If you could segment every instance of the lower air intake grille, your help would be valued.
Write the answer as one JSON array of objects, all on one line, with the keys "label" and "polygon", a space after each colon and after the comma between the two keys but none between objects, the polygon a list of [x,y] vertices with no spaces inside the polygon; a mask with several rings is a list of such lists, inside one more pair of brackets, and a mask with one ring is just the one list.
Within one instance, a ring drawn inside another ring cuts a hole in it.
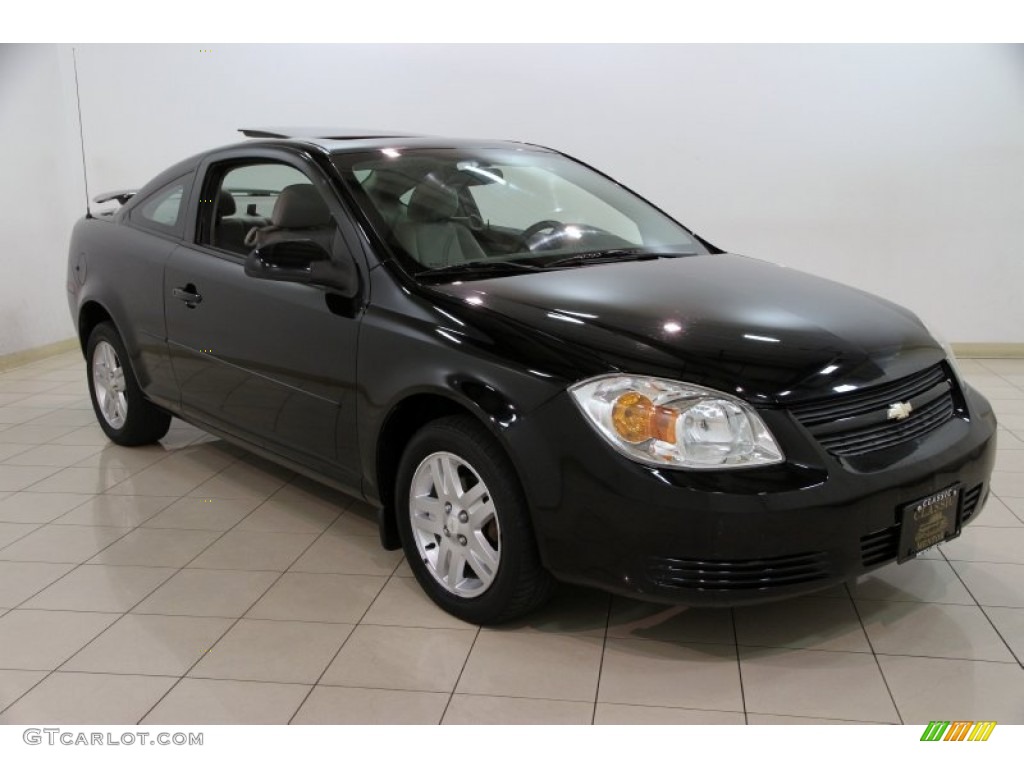
[{"label": "lower air intake grille", "polygon": [[750,590],[808,583],[829,577],[829,561],[826,553],[818,552],[755,560],[699,560],[668,558],[652,558],[648,564],[648,575],[658,586],[718,591],[741,590]]},{"label": "lower air intake grille", "polygon": [[[899,547],[901,526],[898,522],[896,525],[862,536],[860,542],[862,563],[866,568],[878,565],[897,558]],[[961,524],[965,523],[976,513],[982,494],[983,484],[979,484],[963,493],[961,519]]]},{"label": "lower air intake grille", "polygon": [[961,522],[965,523],[974,515],[978,508],[982,495],[983,484],[980,484],[964,493]]},{"label": "lower air intake grille", "polygon": [[862,564],[866,567],[874,566],[895,559],[898,553],[900,534],[900,525],[898,524],[890,527],[861,537],[860,541]]}]

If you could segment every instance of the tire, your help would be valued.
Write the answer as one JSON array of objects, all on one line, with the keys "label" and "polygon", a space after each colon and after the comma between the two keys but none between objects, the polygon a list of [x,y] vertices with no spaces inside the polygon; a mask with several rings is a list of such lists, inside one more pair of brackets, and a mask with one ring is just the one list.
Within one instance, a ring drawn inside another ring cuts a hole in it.
[{"label": "tire", "polygon": [[[406,557],[419,584],[435,603],[450,614],[471,623],[485,625],[504,623],[538,609],[550,596],[554,583],[541,564],[524,495],[510,460],[489,433],[470,416],[452,416],[429,423],[413,436],[404,452],[397,475],[395,496],[398,526]],[[452,477],[458,488],[452,493]]]},{"label": "tire", "polygon": [[91,331],[86,348],[87,375],[90,397],[97,420],[105,433],[115,444],[126,446],[138,446],[156,442],[165,436],[170,426],[171,416],[147,400],[139,387],[123,342],[112,323],[102,321]]}]

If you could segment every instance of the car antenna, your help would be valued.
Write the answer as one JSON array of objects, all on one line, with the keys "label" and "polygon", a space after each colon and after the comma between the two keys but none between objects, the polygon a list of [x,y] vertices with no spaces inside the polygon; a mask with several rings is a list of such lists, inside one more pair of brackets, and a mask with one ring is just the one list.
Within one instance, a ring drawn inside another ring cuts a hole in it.
[{"label": "car antenna", "polygon": [[89,203],[87,172],[85,151],[84,144],[84,132],[82,120],[77,63],[77,59],[76,48],[72,47],[72,52],[77,112],[83,175],[83,179],[86,202],[86,218],[91,218],[91,213]]}]

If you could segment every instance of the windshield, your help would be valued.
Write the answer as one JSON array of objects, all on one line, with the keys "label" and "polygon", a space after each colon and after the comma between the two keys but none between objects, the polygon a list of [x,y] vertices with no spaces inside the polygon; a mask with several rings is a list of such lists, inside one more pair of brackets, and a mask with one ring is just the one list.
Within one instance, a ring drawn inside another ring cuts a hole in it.
[{"label": "windshield", "polygon": [[419,276],[530,271],[581,265],[598,261],[698,254],[708,252],[686,229],[613,181],[579,163],[551,151],[518,149],[387,149],[371,152],[334,155],[335,163],[380,235],[387,241],[408,270]]}]

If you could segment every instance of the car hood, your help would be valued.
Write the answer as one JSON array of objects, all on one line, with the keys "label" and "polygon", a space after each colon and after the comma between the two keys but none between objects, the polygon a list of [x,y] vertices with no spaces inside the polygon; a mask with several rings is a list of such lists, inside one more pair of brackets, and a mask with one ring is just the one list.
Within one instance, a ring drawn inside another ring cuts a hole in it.
[{"label": "car hood", "polygon": [[828,280],[766,262],[732,254],[710,255],[612,263],[431,286],[432,290],[457,300],[463,315],[498,315],[529,331],[549,353],[554,343],[563,350],[565,363],[555,375],[578,379],[611,371],[672,377],[733,393],[753,402],[795,402],[894,380],[940,361],[945,355],[913,313],[887,300]]}]

